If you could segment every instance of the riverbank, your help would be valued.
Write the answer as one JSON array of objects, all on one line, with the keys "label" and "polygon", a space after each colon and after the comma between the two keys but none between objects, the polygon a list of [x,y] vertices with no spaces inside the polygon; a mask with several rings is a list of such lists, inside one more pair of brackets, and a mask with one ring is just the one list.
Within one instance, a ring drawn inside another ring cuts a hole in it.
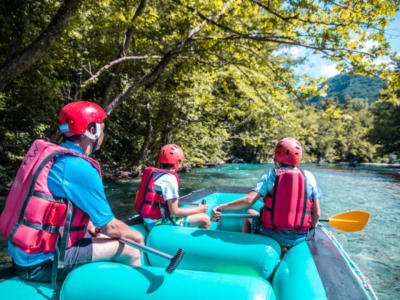
[{"label": "riverbank", "polygon": [[349,165],[357,167],[357,166],[364,167],[372,167],[389,168],[400,168],[400,164],[398,163],[394,164],[386,163],[368,163],[364,162],[360,163],[350,163],[342,162],[337,164],[341,165],[345,165],[349,166]]},{"label": "riverbank", "polygon": [[[312,161],[303,163],[303,165],[311,165],[335,167],[352,168],[364,169],[369,170],[378,171],[382,171],[395,174],[400,174],[400,164],[378,163],[363,163],[351,164],[348,162],[331,163],[311,162]],[[142,175],[142,170],[128,170],[120,168],[111,168],[106,165],[102,167],[103,178],[111,180],[122,180],[133,179],[138,177]],[[238,162],[223,162],[215,163],[213,162],[195,166],[193,169],[198,168],[205,168],[216,167],[220,165],[239,164],[246,164],[239,160]],[[184,167],[179,173],[186,173],[190,172],[193,168]],[[268,162],[269,164],[273,164],[273,162]]]}]

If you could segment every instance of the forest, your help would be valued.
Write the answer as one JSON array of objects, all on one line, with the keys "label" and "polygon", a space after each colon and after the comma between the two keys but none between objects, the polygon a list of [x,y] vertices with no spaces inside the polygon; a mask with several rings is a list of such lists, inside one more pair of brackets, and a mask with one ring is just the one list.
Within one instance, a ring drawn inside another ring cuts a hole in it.
[{"label": "forest", "polygon": [[[399,0],[320,0],[289,0],[209,1],[169,0],[163,1],[141,0],[3,0],[0,5],[0,190],[4,191],[10,183],[25,153],[34,139],[48,137],[55,141],[61,140],[57,130],[57,117],[61,107],[72,101],[87,100],[100,104],[108,114],[105,124],[106,137],[101,150],[94,155],[111,175],[128,172],[129,176],[137,176],[145,165],[154,164],[160,147],[167,143],[178,143],[185,151],[185,165],[189,168],[228,161],[270,162],[275,144],[281,137],[290,136],[300,139],[304,148],[304,161],[323,162],[346,162],[353,161],[399,163],[400,156],[400,59],[385,39],[385,30],[399,8]],[[324,84],[324,80],[296,75],[295,69],[308,61],[291,57],[286,49],[300,47],[338,63],[342,76],[366,76],[380,79],[376,101],[368,101],[363,94],[349,87],[346,98],[336,96],[322,97],[333,84]],[[390,63],[375,63],[379,57],[390,57]],[[318,105],[310,105],[308,100],[319,96]],[[376,41],[371,48],[364,46],[371,40]]]},{"label": "forest", "polygon": [[340,74],[327,79],[326,81],[320,84],[319,89],[325,88],[325,86],[329,86],[325,90],[326,95],[324,97],[318,96],[312,96],[306,103],[317,105],[319,106],[319,102],[328,98],[333,98],[337,100],[341,103],[345,103],[347,99],[362,99],[367,100],[368,104],[370,105],[377,101],[379,98],[381,90],[385,88],[385,81],[375,75],[375,77],[356,75]]}]

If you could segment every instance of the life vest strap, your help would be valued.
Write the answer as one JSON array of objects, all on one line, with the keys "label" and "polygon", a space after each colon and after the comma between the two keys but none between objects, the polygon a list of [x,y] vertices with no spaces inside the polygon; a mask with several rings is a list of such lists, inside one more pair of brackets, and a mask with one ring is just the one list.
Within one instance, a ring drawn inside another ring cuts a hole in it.
[{"label": "life vest strap", "polygon": [[161,191],[157,191],[149,188],[148,191],[149,192],[157,194],[162,195],[162,192]]},{"label": "life vest strap", "polygon": [[276,228],[276,227],[274,223],[274,213],[276,201],[276,194],[278,190],[278,185],[280,174],[280,170],[274,168],[274,174],[275,176],[274,181],[274,185],[272,197],[272,204],[270,209],[265,209],[271,211],[270,216],[271,214],[271,224],[275,230]]},{"label": "life vest strap", "polygon": [[[65,227],[63,227],[52,225],[47,225],[35,223],[28,221],[24,219],[22,223],[24,225],[38,230],[45,231],[52,234],[58,232],[63,232]],[[70,230],[68,231],[80,231],[85,229],[87,227],[85,226],[70,226]]]},{"label": "life vest strap", "polygon": [[32,195],[42,199],[52,202],[61,203],[67,203],[68,200],[66,198],[58,197],[53,197],[52,195],[36,191],[34,191]]},{"label": "life vest strap", "polygon": [[53,233],[58,232],[60,227],[59,226],[51,225],[40,224],[31,222],[24,219],[22,222],[23,225],[39,230],[48,232],[49,233]]},{"label": "life vest strap", "polygon": [[302,228],[304,224],[304,220],[307,213],[307,203],[308,199],[307,186],[307,179],[303,170],[301,169],[299,169],[303,177],[304,181],[304,195],[303,212],[302,214],[300,226],[297,228],[297,232],[299,232],[301,228]]},{"label": "life vest strap", "polygon": [[[73,205],[71,201],[68,201],[66,221],[65,220],[64,232],[62,236],[58,230],[57,237],[54,254],[54,258],[51,273],[51,283],[54,290],[54,294],[58,295],[57,280],[58,273],[58,269],[64,268],[65,264],[65,252],[68,244],[70,228],[77,211],[76,207]],[[71,206],[72,208],[72,214],[71,211]],[[59,228],[61,227],[56,227]]]},{"label": "life vest strap", "polygon": [[148,205],[159,207],[160,206],[164,207],[168,207],[167,203],[156,202],[152,202],[147,200],[144,200],[144,203]]}]

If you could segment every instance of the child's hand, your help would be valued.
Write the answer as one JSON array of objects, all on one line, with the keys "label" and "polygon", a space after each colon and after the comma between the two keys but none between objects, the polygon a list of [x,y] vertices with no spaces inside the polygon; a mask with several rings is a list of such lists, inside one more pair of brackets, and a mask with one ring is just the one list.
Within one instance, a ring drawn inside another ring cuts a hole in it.
[{"label": "child's hand", "polygon": [[198,208],[200,213],[206,213],[209,207],[207,204],[201,204],[201,202],[198,206]]},{"label": "child's hand", "polygon": [[220,208],[220,206],[216,206],[212,211],[212,216],[211,220],[215,221],[219,221],[221,215],[221,211],[222,211]]}]

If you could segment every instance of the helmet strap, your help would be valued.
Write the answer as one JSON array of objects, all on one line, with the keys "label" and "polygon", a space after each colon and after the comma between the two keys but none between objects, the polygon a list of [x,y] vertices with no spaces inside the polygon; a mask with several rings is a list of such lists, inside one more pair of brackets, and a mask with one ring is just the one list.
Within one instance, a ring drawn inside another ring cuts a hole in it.
[{"label": "helmet strap", "polygon": [[90,154],[94,153],[97,149],[98,143],[99,138],[101,134],[101,124],[97,123],[96,124],[96,132],[93,134],[89,132],[91,131],[86,130],[86,133],[85,131],[84,136],[88,137],[89,139],[94,140],[94,143],[91,151]]},{"label": "helmet strap", "polygon": [[96,139],[94,145],[93,143],[93,147],[90,154],[93,154],[97,149],[98,143],[98,139]]},{"label": "helmet strap", "polygon": [[96,125],[96,131],[93,135],[90,131],[86,130],[84,134],[82,134],[89,138],[93,140],[97,140],[100,136],[101,132],[101,124],[97,123],[95,123]]}]

